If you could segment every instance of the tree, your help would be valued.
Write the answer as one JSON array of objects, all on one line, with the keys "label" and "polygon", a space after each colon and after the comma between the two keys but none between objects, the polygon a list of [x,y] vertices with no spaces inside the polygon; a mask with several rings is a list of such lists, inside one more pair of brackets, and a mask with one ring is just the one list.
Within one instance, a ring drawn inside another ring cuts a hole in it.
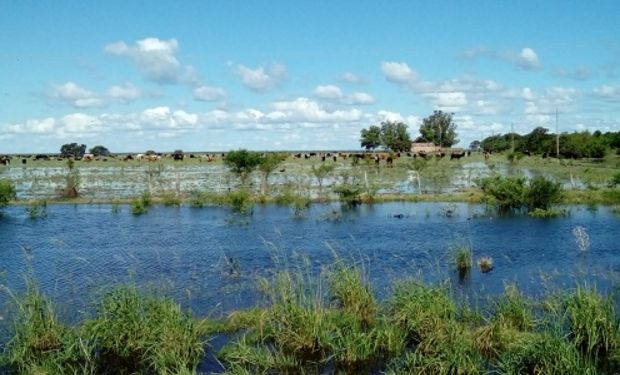
[{"label": "tree", "polygon": [[471,142],[469,146],[469,150],[474,151],[479,151],[481,147],[481,143],[479,140],[475,140]]},{"label": "tree", "polygon": [[101,145],[98,145],[93,147],[89,150],[91,154],[92,154],[96,157],[101,157],[99,156],[107,157],[110,155],[110,151],[105,147]]},{"label": "tree", "polygon": [[323,193],[323,182],[324,180],[334,169],[335,168],[333,164],[321,164],[318,168],[313,165],[312,167],[312,171],[313,175],[317,178],[317,180],[319,187],[319,197],[322,197]]},{"label": "tree", "polygon": [[60,150],[61,156],[66,158],[71,157],[75,159],[81,159],[85,153],[87,147],[85,144],[71,143],[62,145]]},{"label": "tree", "polygon": [[433,114],[425,118],[424,118],[419,130],[421,134],[426,140],[442,147],[450,147],[458,142],[456,130],[457,125],[453,121],[453,114],[444,112],[440,110],[435,110]]},{"label": "tree", "polygon": [[361,146],[367,149],[367,150],[374,149],[380,146],[385,149],[397,152],[409,151],[411,147],[411,140],[407,130],[407,126],[404,122],[387,121],[381,122],[381,127],[375,125],[371,126],[367,129],[361,129],[361,139],[360,137]]},{"label": "tree", "polygon": [[519,151],[539,154],[545,152],[550,152],[555,149],[554,137],[552,134],[548,134],[548,129],[541,127],[537,127],[528,134],[522,137],[519,146]]},{"label": "tree", "polygon": [[262,175],[261,194],[266,195],[268,192],[268,180],[270,175],[287,157],[287,155],[283,153],[267,153],[260,157],[260,161],[258,167]]},{"label": "tree", "polygon": [[397,152],[405,152],[411,150],[411,139],[407,131],[407,126],[404,122],[385,121],[381,123],[381,137],[383,146],[387,149]]},{"label": "tree", "polygon": [[0,210],[4,207],[12,200],[16,198],[16,192],[14,187],[10,180],[1,179],[0,182]]},{"label": "tree", "polygon": [[361,146],[367,150],[372,150],[382,145],[381,138],[381,127],[374,125],[366,129],[361,129],[361,139],[360,137]]},{"label": "tree", "polygon": [[224,159],[225,165],[235,174],[239,177],[242,185],[245,185],[248,177],[261,163],[261,157],[259,153],[246,150],[247,149],[238,149],[240,150],[231,151],[227,153]]}]

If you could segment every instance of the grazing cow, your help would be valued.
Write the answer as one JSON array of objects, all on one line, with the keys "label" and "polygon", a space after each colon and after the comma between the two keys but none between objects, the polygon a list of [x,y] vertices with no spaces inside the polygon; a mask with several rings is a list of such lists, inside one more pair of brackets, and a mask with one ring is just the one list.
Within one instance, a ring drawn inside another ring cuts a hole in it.
[{"label": "grazing cow", "polygon": [[491,156],[490,152],[485,152],[484,155],[485,161],[488,161],[490,158],[490,154]]},{"label": "grazing cow", "polygon": [[25,165],[27,164],[27,159],[26,158],[22,158],[22,164]]},{"label": "grazing cow", "polygon": [[378,155],[376,153],[373,157],[374,159],[375,165],[378,166],[380,162],[380,159]]},{"label": "grazing cow", "polygon": [[326,156],[325,155],[321,155],[321,161],[324,162],[325,162],[326,158]]},{"label": "grazing cow", "polygon": [[337,156],[335,155],[333,155],[333,161],[336,162],[337,160]]},{"label": "grazing cow", "polygon": [[125,161],[133,160],[134,158],[131,154],[127,154],[129,155],[124,156],[122,160]]},{"label": "grazing cow", "polygon": [[545,159],[548,157],[548,153],[546,152],[545,151],[542,155],[542,158]]},{"label": "grazing cow", "polygon": [[10,158],[7,156],[1,156],[0,159],[0,164],[4,164],[5,166],[9,166],[10,164]]},{"label": "grazing cow", "polygon": [[388,167],[392,167],[393,165],[393,157],[390,155],[388,155],[386,159],[386,164],[387,162]]},{"label": "grazing cow", "polygon": [[451,153],[450,156],[450,160],[456,159],[458,160],[466,155],[464,151],[461,153]]},{"label": "grazing cow", "polygon": [[49,156],[47,155],[41,154],[37,154],[34,159],[37,160],[49,160]]},{"label": "grazing cow", "polygon": [[310,158],[310,155],[308,154],[304,154],[304,159],[306,159],[306,160]]},{"label": "grazing cow", "polygon": [[85,154],[84,154],[81,159],[82,161],[89,162],[94,160],[94,155],[89,153]]}]

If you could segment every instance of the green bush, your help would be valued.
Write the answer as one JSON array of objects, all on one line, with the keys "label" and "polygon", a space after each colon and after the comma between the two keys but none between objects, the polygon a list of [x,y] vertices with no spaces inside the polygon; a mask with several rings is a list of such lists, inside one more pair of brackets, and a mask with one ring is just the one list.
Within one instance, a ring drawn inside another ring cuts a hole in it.
[{"label": "green bush", "polygon": [[500,211],[504,212],[512,210],[518,210],[522,208],[525,202],[526,192],[527,188],[525,178],[513,176],[503,177],[499,175],[495,175],[495,176],[484,178],[479,181],[479,185],[486,196],[497,206]]},{"label": "green bush", "polygon": [[14,186],[11,181],[4,179],[0,179],[0,209],[4,207],[12,200],[16,198],[16,192]]},{"label": "green bush", "polygon": [[525,201],[529,211],[537,209],[548,210],[551,205],[561,202],[562,196],[562,188],[560,183],[548,179],[542,176],[536,176],[529,181],[529,186],[526,193]]},{"label": "green bush", "polygon": [[144,192],[140,197],[134,198],[131,202],[131,212],[135,215],[139,215],[144,214],[148,212],[148,208],[151,206],[152,202],[151,194],[148,192]]}]

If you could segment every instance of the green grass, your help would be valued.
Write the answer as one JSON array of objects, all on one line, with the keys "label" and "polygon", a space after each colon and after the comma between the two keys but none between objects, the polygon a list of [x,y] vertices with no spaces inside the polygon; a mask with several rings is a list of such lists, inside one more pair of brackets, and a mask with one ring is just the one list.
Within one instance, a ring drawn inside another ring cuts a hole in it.
[{"label": "green grass", "polygon": [[254,308],[236,311],[219,321],[194,318],[170,298],[142,292],[132,285],[112,289],[75,325],[65,325],[60,321],[51,302],[29,281],[25,294],[14,297],[12,339],[4,345],[1,364],[16,373],[33,374],[196,374],[196,365],[204,357],[208,337],[219,333],[229,335],[230,340],[216,355],[225,367],[227,374],[288,374],[292,373],[387,374],[611,374],[620,371],[620,334],[614,299],[590,287],[581,286],[543,300],[527,298],[513,285],[506,287],[505,292],[480,310],[456,303],[449,284],[429,284],[413,279],[399,280],[383,302],[376,301],[361,268],[348,266],[340,260],[315,277],[300,271],[280,271],[259,284],[266,299]]},{"label": "green grass", "polygon": [[452,252],[453,262],[456,269],[459,275],[465,276],[471,269],[473,261],[472,260],[472,252],[468,247],[464,246],[460,246],[455,248]]}]

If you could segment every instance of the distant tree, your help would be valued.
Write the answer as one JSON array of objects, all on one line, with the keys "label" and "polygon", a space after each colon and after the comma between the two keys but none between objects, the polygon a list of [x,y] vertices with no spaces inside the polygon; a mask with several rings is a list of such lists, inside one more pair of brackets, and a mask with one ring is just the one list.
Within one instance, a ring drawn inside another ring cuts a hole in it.
[{"label": "distant tree", "polygon": [[407,131],[407,126],[404,122],[387,121],[381,122],[381,139],[384,147],[395,152],[405,152],[411,150],[411,138]]},{"label": "distant tree", "polygon": [[60,153],[62,157],[72,157],[75,159],[81,159],[85,153],[86,149],[87,146],[85,144],[71,143],[69,144],[65,144],[61,146]]},{"label": "distant tree", "polygon": [[153,150],[147,150],[145,153],[145,155],[156,155],[157,153]]},{"label": "distant tree", "polygon": [[261,157],[259,153],[246,150],[247,149],[238,149],[240,150],[229,151],[224,158],[225,165],[235,174],[239,177],[242,185],[246,185],[247,180],[249,176],[261,163]]},{"label": "distant tree", "polygon": [[261,189],[261,194],[265,195],[268,194],[269,186],[269,177],[272,172],[287,158],[287,154],[281,153],[266,153],[260,157],[258,168],[260,170],[262,178]]},{"label": "distant tree", "polygon": [[88,151],[96,157],[102,156],[106,157],[110,155],[110,151],[105,147],[101,145],[98,145],[93,147]]},{"label": "distant tree", "polygon": [[426,140],[442,147],[450,147],[458,142],[456,130],[456,125],[453,120],[453,114],[444,112],[440,110],[435,110],[433,114],[425,118],[424,118],[419,130],[421,134]]},{"label": "distant tree", "polygon": [[361,139],[360,137],[361,146],[367,150],[372,150],[378,147],[382,146],[381,137],[382,137],[381,132],[381,127],[374,125],[366,129],[361,129]]},{"label": "distant tree", "polygon": [[371,150],[379,147],[396,152],[409,151],[411,147],[411,139],[407,131],[407,125],[402,122],[397,122],[388,120],[381,123],[381,126],[372,125],[367,129],[361,129],[361,139],[360,137],[361,146],[368,150]]},{"label": "distant tree", "polygon": [[546,152],[550,152],[555,150],[554,144],[554,135],[548,133],[548,129],[541,127],[537,127],[527,134],[522,137],[519,143],[518,151],[527,152],[539,154]]},{"label": "distant tree", "polygon": [[479,140],[475,140],[471,142],[469,146],[469,150],[474,151],[478,151],[481,147],[481,143]]},{"label": "distant tree", "polygon": [[335,168],[333,164],[322,164],[318,167],[312,166],[312,173],[316,178],[318,183],[319,189],[319,197],[322,197],[323,193],[323,182],[324,180],[334,169]]},{"label": "distant tree", "polygon": [[16,192],[14,186],[10,180],[1,179],[0,182],[0,210],[4,207],[12,200],[16,198]]}]

